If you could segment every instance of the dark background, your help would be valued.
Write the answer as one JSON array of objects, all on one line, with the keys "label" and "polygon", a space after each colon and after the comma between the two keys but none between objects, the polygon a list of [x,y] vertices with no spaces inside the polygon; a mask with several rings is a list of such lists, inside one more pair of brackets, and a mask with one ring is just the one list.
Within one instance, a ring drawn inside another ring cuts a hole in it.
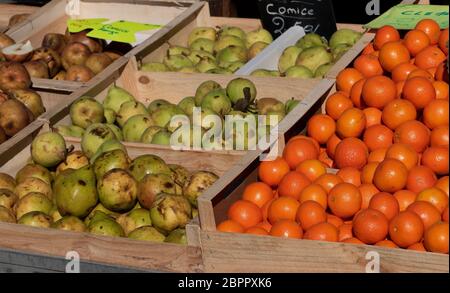
[{"label": "dark background", "polygon": [[[336,21],[339,23],[351,23],[364,24],[369,22],[377,16],[368,16],[365,12],[365,7],[370,0],[332,0],[335,13]],[[257,0],[231,0],[232,4],[232,15],[240,17],[259,18],[259,14],[257,6]],[[0,3],[14,3],[32,5],[40,6],[50,1],[48,0],[0,0]],[[391,7],[401,2],[401,0],[380,0],[381,14]],[[450,0],[430,0],[431,4],[440,4],[449,5]],[[221,0],[209,0],[209,2],[218,4],[222,2]],[[109,0],[105,0],[106,3]]]}]

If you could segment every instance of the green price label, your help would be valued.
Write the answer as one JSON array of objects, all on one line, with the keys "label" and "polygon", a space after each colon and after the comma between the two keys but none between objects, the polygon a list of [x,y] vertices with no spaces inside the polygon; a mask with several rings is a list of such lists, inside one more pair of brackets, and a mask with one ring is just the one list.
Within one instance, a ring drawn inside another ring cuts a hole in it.
[{"label": "green price label", "polygon": [[425,19],[433,19],[439,24],[441,28],[447,28],[449,25],[449,5],[398,5],[393,7],[377,18],[364,26],[367,28],[379,28],[385,25],[391,25],[398,29],[402,29],[406,30],[413,29],[420,20]]},{"label": "green price label", "polygon": [[101,17],[96,19],[71,19],[67,21],[69,32],[76,33],[88,29],[92,29],[86,36],[102,39],[127,43],[132,43],[136,42],[136,38],[135,34],[140,31],[144,31],[157,29],[161,27],[161,25],[139,23],[135,22],[121,20],[110,23],[104,23],[109,20]]}]

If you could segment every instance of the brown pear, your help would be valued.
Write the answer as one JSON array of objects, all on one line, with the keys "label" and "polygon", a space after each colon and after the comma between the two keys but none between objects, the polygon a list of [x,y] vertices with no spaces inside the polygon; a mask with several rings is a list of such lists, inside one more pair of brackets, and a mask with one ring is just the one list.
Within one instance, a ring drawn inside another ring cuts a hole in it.
[{"label": "brown pear", "polygon": [[0,127],[5,131],[6,135],[10,137],[15,135],[18,132],[27,126],[30,122],[29,116],[28,114],[27,107],[22,103],[16,99],[10,99],[5,101],[0,108]]},{"label": "brown pear", "polygon": [[107,54],[103,53],[95,53],[91,55],[90,55],[85,64],[85,66],[89,68],[94,74],[98,74],[111,64],[113,61]]},{"label": "brown pear", "polygon": [[39,60],[40,60],[46,63],[49,71],[49,76],[52,77],[58,73],[61,67],[62,63],[60,55],[54,50],[53,49],[41,47],[35,50],[31,59],[32,61]]},{"label": "brown pear", "polygon": [[84,65],[86,61],[91,54],[91,52],[89,48],[85,45],[81,43],[73,42],[74,43],[69,43],[65,48],[62,53],[62,65],[67,72],[69,68],[74,65]]},{"label": "brown pear", "polygon": [[60,54],[61,54],[64,49],[66,45],[66,40],[64,35],[63,34],[55,33],[49,33],[44,36],[42,43],[42,47],[48,48],[52,49]]},{"label": "brown pear", "polygon": [[48,79],[49,77],[49,70],[47,65],[44,61],[40,60],[33,60],[35,61],[30,61],[26,62],[23,64],[27,70],[31,78],[41,78]]},{"label": "brown pear", "polygon": [[0,90],[7,92],[10,90],[19,89],[28,89],[31,85],[31,80],[27,70],[21,63],[8,61],[0,63]]},{"label": "brown pear", "polygon": [[71,34],[69,38],[69,44],[72,43],[81,43],[87,46],[89,49],[91,53],[99,53],[103,51],[103,47],[102,46],[101,41],[93,38],[91,38],[86,35],[88,32],[87,30],[76,33],[72,34]]},{"label": "brown pear", "polygon": [[70,67],[69,67],[66,73],[65,80],[69,81],[86,82],[93,78],[94,77],[94,73],[88,67],[81,65],[74,65]]},{"label": "brown pear", "polygon": [[35,91],[30,89],[25,89],[27,90],[15,90],[11,91],[10,95],[21,102],[32,112],[33,116],[34,117],[38,117],[44,113],[45,112],[45,108],[43,104],[43,102],[40,95]]}]

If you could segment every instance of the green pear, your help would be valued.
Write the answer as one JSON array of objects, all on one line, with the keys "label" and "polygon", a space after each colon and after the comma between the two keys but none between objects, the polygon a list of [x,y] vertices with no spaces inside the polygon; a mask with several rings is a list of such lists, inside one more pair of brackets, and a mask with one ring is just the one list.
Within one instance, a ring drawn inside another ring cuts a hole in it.
[{"label": "green pear", "polygon": [[47,215],[49,215],[51,210],[53,206],[53,202],[44,194],[35,192],[32,192],[19,199],[14,208],[16,214],[16,218],[20,218],[24,215],[30,212],[37,211],[45,213]]},{"label": "green pear", "polygon": [[180,108],[175,105],[170,104],[172,105],[164,105],[162,106],[157,110],[151,113],[151,118],[156,126],[171,128],[169,126],[172,118],[177,115],[185,115],[185,114]]},{"label": "green pear", "polygon": [[273,39],[273,38],[269,31],[266,30],[262,28],[260,28],[253,31],[247,33],[246,38],[247,49],[248,48],[250,48],[254,43],[259,42],[263,42],[268,44],[272,43]]},{"label": "green pear", "polygon": [[62,218],[63,218],[59,212],[57,206],[54,204],[50,213],[51,214],[49,214],[53,221],[54,222],[55,222],[61,219]]},{"label": "green pear", "polygon": [[171,56],[166,56],[163,61],[164,63],[170,70],[175,71],[179,70],[184,67],[192,67],[193,65],[192,61],[187,57],[184,55],[169,55]]},{"label": "green pear", "polygon": [[243,40],[247,39],[246,38],[246,34],[241,28],[233,26],[224,26],[222,27],[221,27],[218,33],[220,38],[221,37],[228,36],[228,35],[235,36]]},{"label": "green pear", "polygon": [[121,141],[123,140],[123,136],[122,131],[117,125],[113,124],[106,124],[113,132],[115,135],[117,140]]},{"label": "green pear", "polygon": [[8,223],[16,223],[16,219],[13,212],[9,209],[5,207],[0,205],[0,224],[1,222]]},{"label": "green pear", "polygon": [[188,170],[184,167],[179,165],[174,164],[170,164],[168,165],[172,172],[172,176],[171,176],[177,187],[183,187],[185,183],[188,179],[190,174]]},{"label": "green pear", "polygon": [[305,66],[300,65],[298,66],[293,66],[288,69],[285,73],[285,76],[291,78],[303,78],[307,79],[309,78],[313,78],[314,76],[313,72],[308,68]]},{"label": "green pear", "polygon": [[117,223],[121,225],[125,233],[125,235],[129,235],[130,233],[131,232],[138,228],[145,226],[151,226],[151,222],[150,215],[148,210],[141,208],[137,208],[139,209],[134,209],[127,213],[121,215],[116,219]]},{"label": "green pear", "polygon": [[105,108],[104,111],[104,116],[106,123],[110,124],[114,124],[116,120],[116,112],[114,112],[114,110],[107,108]]},{"label": "green pear", "polygon": [[333,63],[326,63],[328,64],[323,64],[318,67],[315,72],[314,75],[315,78],[324,78],[327,73],[331,68],[333,65]]},{"label": "green pear", "polygon": [[247,62],[247,51],[245,48],[238,46],[234,46],[232,45],[218,52],[216,57],[217,59],[218,65],[221,67],[227,67],[230,63],[237,62]]},{"label": "green pear", "polygon": [[184,67],[176,71],[176,72],[183,73],[200,73],[200,72],[197,68],[192,66],[193,67]]},{"label": "green pear", "polygon": [[201,194],[204,191],[212,185],[220,178],[217,175],[211,172],[205,171],[198,171],[193,173],[185,183],[183,187],[183,194],[189,201],[193,206],[197,207],[197,199]]},{"label": "green pear", "polygon": [[164,129],[154,134],[152,139],[151,144],[164,145],[169,146],[167,145],[170,145],[171,134],[172,136],[171,132],[168,131]]},{"label": "green pear", "polygon": [[184,228],[191,218],[192,209],[191,206],[186,198],[182,196],[169,194],[160,194],[157,198],[153,203],[150,212],[150,216],[152,221],[152,225],[159,230],[168,233],[172,231],[177,228]]},{"label": "green pear", "polygon": [[327,50],[327,49],[321,46],[312,47],[304,50],[297,58],[296,65],[301,65],[306,67],[314,73],[320,65],[329,63],[333,61],[332,55]]},{"label": "green pear", "polygon": [[290,113],[300,102],[300,101],[293,98],[289,100],[285,103],[285,111],[286,113]]},{"label": "green pear", "polygon": [[149,115],[136,115],[127,120],[127,121],[123,127],[123,132],[124,140],[130,142],[140,142],[143,134],[147,128],[154,125],[154,123],[152,119]]},{"label": "green pear", "polygon": [[64,171],[56,177],[54,187],[54,194],[58,210],[62,216],[71,215],[82,218],[88,215],[91,210],[96,206],[98,199],[95,174],[91,166],[87,166],[77,170],[68,170]]},{"label": "green pear", "polygon": [[210,70],[217,68],[217,65],[215,60],[208,57],[203,57],[205,58],[201,58],[201,60],[197,63],[195,67],[199,72],[204,73]]},{"label": "green pear", "polygon": [[93,164],[96,160],[99,157],[103,154],[112,151],[116,150],[120,150],[127,154],[127,151],[124,145],[116,139],[115,138],[113,139],[109,139],[103,142],[97,150],[97,151],[90,159],[90,163]]},{"label": "green pear", "polygon": [[259,69],[255,70],[250,74],[251,76],[260,77],[280,77],[280,72],[274,70],[274,71],[263,69]]},{"label": "green pear", "polygon": [[108,172],[113,169],[127,169],[130,165],[131,161],[128,156],[124,151],[118,149],[112,151],[106,152],[100,155],[95,161],[93,165],[93,169],[96,176],[97,180],[99,180]]},{"label": "green pear", "polygon": [[15,194],[20,198],[22,198],[28,194],[32,192],[34,192],[41,193],[45,195],[50,199],[52,199],[52,190],[51,185],[48,184],[42,180],[34,177],[29,177],[24,179],[24,181],[17,185],[15,189]]},{"label": "green pear", "polygon": [[235,36],[229,35],[225,35],[227,36],[220,37],[216,42],[214,46],[214,52],[216,52],[216,53],[230,46],[245,47],[245,41],[240,38]]},{"label": "green pear", "polygon": [[212,41],[216,41],[216,31],[214,28],[210,27],[197,27],[192,30],[188,37],[188,46],[190,47],[196,40],[201,38],[208,39]]},{"label": "green pear", "polygon": [[19,184],[23,182],[27,178],[32,177],[40,179],[46,183],[50,185],[52,182],[52,176],[50,172],[45,168],[39,165],[35,164],[27,164],[19,170],[16,174],[16,183]]},{"label": "green pear", "polygon": [[204,97],[210,92],[217,89],[221,89],[221,85],[218,83],[212,80],[209,80],[204,82],[197,88],[195,96],[195,105],[199,107],[201,104]]},{"label": "green pear", "polygon": [[16,203],[19,199],[19,198],[13,191],[6,189],[0,189],[0,206],[10,209],[12,209]]},{"label": "green pear", "polygon": [[195,107],[195,97],[185,97],[178,103],[178,107],[185,113],[189,116],[191,117],[193,112],[193,107]]},{"label": "green pear", "polygon": [[134,207],[137,201],[138,183],[128,171],[121,169],[112,169],[103,175],[103,176],[97,183],[97,188],[100,202],[108,209],[112,211],[121,213],[129,211]]},{"label": "green pear", "polygon": [[114,132],[105,124],[99,124],[91,124],[86,130],[81,140],[81,146],[82,150],[88,158],[92,158],[101,145],[106,141],[112,139],[116,139]]},{"label": "green pear", "polygon": [[221,116],[223,116],[230,112],[232,107],[231,102],[227,95],[225,90],[221,89],[220,89],[209,92],[205,97],[204,96],[201,106],[203,108],[208,108],[215,112]]},{"label": "green pear", "polygon": [[274,98],[262,98],[257,100],[257,104],[258,114],[263,115],[268,115],[269,112],[284,112],[285,110],[285,105],[280,101]]},{"label": "green pear", "polygon": [[49,216],[44,213],[38,211],[34,211],[24,215],[19,219],[18,220],[18,224],[21,224],[34,227],[41,228],[50,228],[52,224],[52,220],[50,216]]},{"label": "green pear", "polygon": [[160,131],[165,130],[165,128],[157,126],[149,126],[144,132],[141,137],[141,142],[144,143],[151,144],[152,142],[153,136]]},{"label": "green pear", "polygon": [[78,218],[74,216],[65,216],[53,223],[52,228],[53,228],[66,231],[83,232],[87,232],[87,228],[83,221]]},{"label": "green pear", "polygon": [[60,163],[56,169],[56,175],[57,175],[63,171],[69,169],[78,169],[88,165],[89,163],[89,159],[80,151],[72,151],[72,152],[68,154],[65,160],[61,163]]},{"label": "green pear", "polygon": [[248,79],[242,78],[236,78],[229,82],[226,89],[226,93],[234,106],[239,100],[243,99],[247,99],[249,103],[255,100],[257,93],[256,87],[253,82]]},{"label": "green pear", "polygon": [[147,108],[147,109],[150,114],[157,110],[164,105],[171,105],[171,103],[166,100],[162,99],[156,99],[151,102]]},{"label": "green pear", "polygon": [[178,55],[185,55],[185,56],[190,54],[190,49],[185,47],[173,45],[173,46],[171,45],[167,51],[167,53],[169,56]]},{"label": "green pear", "polygon": [[31,155],[34,162],[44,167],[49,168],[57,166],[61,162],[65,159],[67,153],[67,149],[65,141],[63,137],[59,133],[53,132],[44,132],[46,133],[39,134],[33,141],[31,145]]},{"label": "green pear", "polygon": [[148,174],[139,182],[138,197],[139,203],[143,208],[150,209],[157,196],[164,193],[172,194],[176,194],[176,185],[174,181],[170,175],[164,174]]},{"label": "green pear", "polygon": [[166,237],[165,242],[170,243],[180,244],[183,245],[187,245],[187,240],[186,233],[185,229],[176,229],[173,231]]},{"label": "green pear", "polygon": [[0,172],[0,188],[3,189],[7,189],[14,192],[16,184],[16,180],[11,176],[7,174],[3,173]]},{"label": "green pear", "polygon": [[268,44],[264,42],[256,42],[249,48],[248,53],[248,60],[250,60],[254,58],[264,50],[269,44]]},{"label": "green pear", "polygon": [[211,74],[217,74],[230,75],[234,73],[230,70],[225,68],[217,67],[218,68],[211,69],[206,72],[206,73]]},{"label": "green pear", "polygon": [[72,125],[69,126],[65,125],[58,125],[55,127],[55,131],[63,136],[68,137],[74,137],[81,138],[83,135],[85,131],[84,129],[78,126]]},{"label": "green pear", "polygon": [[146,108],[142,103],[135,101],[131,101],[129,102],[123,103],[119,110],[117,114],[116,120],[120,127],[124,127],[124,126],[128,119],[136,115],[148,115],[148,112]]},{"label": "green pear", "polygon": [[109,89],[104,101],[103,102],[103,106],[104,108],[108,108],[114,110],[114,112],[118,113],[120,108],[123,103],[131,101],[134,101],[135,99],[129,92],[122,88],[115,85],[114,85],[109,88]]},{"label": "green pear", "polygon": [[206,59],[213,61],[211,62],[215,62],[215,57],[211,53],[204,51],[197,50],[193,50],[188,56],[188,57],[192,62],[195,66],[196,65],[203,59],[208,58]]},{"label": "green pear", "polygon": [[347,51],[351,49],[351,46],[347,44],[339,44],[337,45],[331,49],[332,54],[334,62],[340,59]]},{"label": "green pear", "polygon": [[92,98],[88,97],[81,97],[72,104],[70,108],[70,117],[73,124],[77,126],[81,127],[85,129],[93,123],[102,123],[104,120],[104,110],[102,104]]},{"label": "green pear", "polygon": [[133,176],[138,182],[148,174],[162,174],[171,175],[171,170],[161,158],[155,155],[146,154],[148,155],[142,155],[134,159],[130,165],[129,170]]},{"label": "green pear", "polygon": [[148,63],[143,63],[140,69],[141,71],[146,72],[166,72],[170,71],[168,67],[163,63],[155,62],[146,62]]},{"label": "green pear", "polygon": [[191,53],[195,51],[201,51],[206,52],[212,54],[214,51],[214,44],[215,44],[213,40],[202,38],[200,38],[196,40],[190,45]]},{"label": "green pear", "polygon": [[89,232],[93,234],[104,236],[120,237],[124,237],[126,235],[125,234],[122,228],[117,222],[110,218],[105,218],[90,223],[89,228]]},{"label": "green pear", "polygon": [[243,62],[237,61],[239,62],[234,62],[227,64],[226,65],[226,69],[230,70],[233,73],[237,71],[246,64]]},{"label": "green pear", "polygon": [[279,71],[283,74],[291,67],[296,65],[296,61],[298,57],[302,51],[302,49],[296,46],[291,46],[285,49],[280,57],[278,64]]},{"label": "green pear", "polygon": [[164,234],[160,233],[158,230],[153,227],[149,226],[143,226],[136,229],[129,233],[128,238],[136,240],[144,241],[159,242],[164,242],[165,238]]},{"label": "green pear", "polygon": [[120,214],[114,212],[107,209],[100,203],[98,203],[95,207],[84,220],[85,225],[88,226],[92,220],[94,221],[99,219],[108,218],[108,217],[114,219],[120,216]]},{"label": "green pear", "polygon": [[335,48],[337,45],[341,44],[345,44],[351,46],[352,46],[361,38],[362,34],[362,33],[349,29],[341,29],[332,34],[329,44],[331,48]]},{"label": "green pear", "polygon": [[328,46],[328,43],[326,39],[315,33],[309,33],[307,34],[297,41],[296,46],[303,50],[309,48],[317,46],[321,46],[326,47]]}]

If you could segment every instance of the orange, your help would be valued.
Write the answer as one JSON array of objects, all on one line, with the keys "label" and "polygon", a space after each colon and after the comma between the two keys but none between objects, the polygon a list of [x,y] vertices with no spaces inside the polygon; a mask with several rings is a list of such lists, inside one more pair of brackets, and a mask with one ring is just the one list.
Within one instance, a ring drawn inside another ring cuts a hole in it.
[{"label": "orange", "polygon": [[344,221],[340,218],[336,216],[331,214],[327,214],[327,223],[329,223],[338,228],[344,224]]},{"label": "orange", "polygon": [[255,226],[255,227],[248,228],[245,232],[246,234],[259,235],[269,235],[269,233],[264,229],[260,227]]},{"label": "orange", "polygon": [[404,85],[405,83],[405,81],[398,81],[400,82],[396,82],[397,95],[397,99],[401,99]]},{"label": "orange", "polygon": [[426,250],[422,242],[417,242],[419,243],[416,243],[412,245],[407,248],[409,250],[424,252],[426,252]]},{"label": "orange", "polygon": [[369,209],[372,209],[377,210],[381,212],[385,215],[388,220],[390,220],[396,216],[399,212],[399,204],[396,198],[392,195],[388,193],[384,192],[382,192],[375,194],[371,199],[369,205]]},{"label": "orange", "polygon": [[382,66],[384,70],[390,72],[398,65],[402,63],[410,61],[410,54],[408,50],[405,46],[401,41],[393,41],[385,44],[381,47],[379,55],[379,59]]},{"label": "orange", "polygon": [[438,188],[446,193],[447,197],[449,194],[449,176],[444,176],[439,179],[434,186],[434,187]]},{"label": "orange", "polygon": [[242,199],[245,200],[249,201],[255,204],[260,208],[261,208],[269,201],[273,198],[273,193],[271,187],[266,184],[262,182],[253,182],[255,183],[251,183],[245,187],[243,194]]},{"label": "orange", "polygon": [[287,162],[283,158],[279,157],[272,161],[263,161],[260,165],[258,171],[258,175],[261,181],[262,181],[270,186],[277,186],[281,180],[284,176],[284,175],[288,173],[290,168]]},{"label": "orange", "polygon": [[362,109],[366,107],[366,106],[363,100],[362,99],[362,93],[363,87],[366,81],[366,79],[365,78],[356,82],[351,88],[349,97],[352,102],[356,108]]},{"label": "orange", "polygon": [[432,170],[438,175],[449,175],[449,147],[428,147],[422,155],[421,161],[422,165],[427,166]]},{"label": "orange", "polygon": [[325,114],[317,114],[312,116],[309,120],[307,124],[307,132],[309,136],[316,140],[320,144],[325,144],[327,141],[336,130],[336,124],[334,120],[329,116]]},{"label": "orange", "polygon": [[235,233],[242,233],[244,232],[244,228],[238,223],[232,220],[226,220],[222,222],[217,226],[217,230],[222,232]]},{"label": "orange", "polygon": [[443,81],[433,81],[433,85],[435,89],[436,95],[436,99],[448,100],[449,98],[449,84]]},{"label": "orange", "polygon": [[319,151],[316,147],[312,141],[304,139],[296,139],[294,140],[290,140],[286,146],[283,152],[283,157],[286,161],[291,169],[295,169],[299,164],[306,160],[313,159],[318,159],[320,149]]},{"label": "orange", "polygon": [[354,68],[361,72],[364,77],[370,77],[380,75],[384,74],[383,73],[383,69],[377,57],[376,57],[372,55],[361,55],[355,59],[354,64]]},{"label": "orange", "polygon": [[447,224],[449,221],[449,207],[447,206],[442,214],[442,221],[446,222]]},{"label": "orange", "polygon": [[269,208],[273,202],[274,201],[278,198],[278,194],[275,194],[273,199],[269,200],[261,209],[261,210],[263,217],[263,222],[268,221],[268,214]]},{"label": "orange", "polygon": [[329,157],[326,151],[323,151],[325,152],[320,153],[319,158],[318,158],[320,162],[321,162],[328,168],[332,168],[333,164],[334,164],[333,160]]},{"label": "orange", "polygon": [[329,139],[327,142],[326,147],[327,145],[327,153],[329,157],[334,159],[335,153],[336,148],[338,144],[342,141],[336,134],[333,134]]},{"label": "orange", "polygon": [[361,172],[361,183],[366,184],[372,184],[373,182],[373,178],[375,171],[379,164],[378,162],[371,162],[364,166]]},{"label": "orange", "polygon": [[268,221],[264,221],[259,223],[254,227],[256,227],[263,228],[265,231],[269,233],[272,227],[272,226]]},{"label": "orange", "polygon": [[416,56],[419,52],[426,48],[431,44],[430,39],[427,34],[420,30],[416,29],[407,32],[404,38],[404,44],[411,54],[412,56]]},{"label": "orange", "polygon": [[368,128],[364,133],[363,138],[364,143],[366,144],[370,152],[382,148],[386,148],[390,147],[393,143],[393,138],[394,134],[392,130],[387,127],[383,125],[373,125]]},{"label": "orange", "polygon": [[409,63],[410,62],[406,62],[398,65],[392,70],[391,75],[392,80],[395,82],[405,81],[410,73],[418,68],[418,67],[413,64]]},{"label": "orange", "polygon": [[446,62],[443,62],[439,64],[436,70],[435,77],[436,80],[439,81],[443,81],[448,83],[448,79],[447,64]]},{"label": "orange", "polygon": [[402,190],[395,192],[393,195],[397,200],[399,204],[399,211],[401,212],[406,210],[415,200],[417,195],[413,192],[408,190]]},{"label": "orange", "polygon": [[337,120],[344,111],[348,109],[353,107],[353,104],[346,93],[338,91],[328,97],[325,106],[325,110],[328,115],[335,120]]},{"label": "orange", "polygon": [[358,81],[364,78],[362,74],[357,70],[353,68],[346,68],[339,73],[336,78],[336,84],[337,88],[339,91],[343,91],[347,93],[350,93],[350,91],[353,85]]},{"label": "orange", "polygon": [[364,244],[363,242],[358,239],[354,237],[346,239],[345,238],[342,242],[341,240],[342,243],[353,244],[360,244],[358,245]]},{"label": "orange", "polygon": [[390,248],[399,248],[395,243],[390,240],[383,240],[381,241],[380,241],[376,243],[375,242],[375,246]]},{"label": "orange", "polygon": [[428,104],[436,98],[436,92],[432,83],[427,79],[423,77],[414,77],[407,80],[404,85],[402,94],[404,99],[409,100],[417,109],[421,109],[425,108]]},{"label": "orange", "polygon": [[438,100],[434,100],[429,103],[424,109],[423,114],[423,121],[426,126],[431,129],[441,126],[449,126],[449,101],[440,99]]},{"label": "orange", "polygon": [[365,113],[361,110],[356,108],[350,108],[344,112],[336,122],[336,133],[342,138],[355,137],[359,137],[365,129],[366,123]]},{"label": "orange", "polygon": [[406,248],[418,242],[422,239],[424,231],[423,223],[419,216],[412,212],[408,211],[400,212],[396,217],[392,219],[389,225],[389,235],[392,241],[399,246],[403,248]]},{"label": "orange", "polygon": [[263,220],[262,212],[258,206],[251,202],[243,200],[238,200],[229,207],[228,214],[228,218],[238,223],[245,229],[249,228],[254,226]]},{"label": "orange", "polygon": [[327,207],[327,193],[325,189],[321,186],[318,184],[314,183],[309,185],[303,189],[299,196],[299,200],[300,204],[301,204],[307,201],[314,201],[321,205],[325,210]]},{"label": "orange", "polygon": [[284,176],[280,183],[278,187],[278,193],[280,197],[289,197],[293,198],[297,200],[302,190],[312,182],[306,177],[306,176],[299,172],[295,171],[291,171]]},{"label": "orange", "polygon": [[318,142],[312,138],[304,135],[296,135],[290,139],[288,143],[297,140],[306,140],[312,143],[318,152],[320,153],[320,146]]},{"label": "orange", "polygon": [[437,181],[437,178],[433,171],[428,167],[424,166],[416,166],[409,170],[406,188],[411,191],[415,193],[421,192],[423,190],[427,188],[433,187]]},{"label": "orange", "polygon": [[352,184],[356,186],[357,187],[361,185],[361,173],[358,169],[351,167],[345,167],[341,169],[335,174],[338,176],[343,180],[343,182]]},{"label": "orange", "polygon": [[423,223],[425,231],[435,223],[440,221],[441,219],[441,214],[431,203],[423,201],[417,201],[413,203],[407,208],[407,211],[409,211],[413,212],[418,215],[421,219]]},{"label": "orange", "polygon": [[435,187],[431,187],[433,188],[429,188],[425,189],[418,194],[416,198],[416,201],[425,201],[430,203],[439,210],[440,213],[442,213],[448,205],[448,197],[445,193],[445,192]]},{"label": "orange", "polygon": [[399,143],[395,143],[387,149],[386,156],[386,158],[392,159],[396,159],[403,163],[406,167],[409,170],[418,165],[419,159],[419,157],[417,153],[410,145]]},{"label": "orange", "polygon": [[429,67],[431,68],[427,68],[426,71],[428,71],[433,78],[433,80],[435,76],[437,71],[437,67]]},{"label": "orange", "polygon": [[431,132],[430,141],[431,139],[430,145],[433,147],[437,147],[441,146],[444,147],[448,147],[449,145],[449,125],[442,125],[444,126],[439,126],[433,129]]},{"label": "orange", "polygon": [[432,226],[425,232],[424,241],[424,245],[427,250],[431,252],[447,254],[449,253],[449,224],[445,222],[438,222]]},{"label": "orange", "polygon": [[288,197],[281,197],[274,200],[271,204],[268,209],[268,220],[272,225],[281,220],[295,220],[297,210],[300,205],[298,201],[292,198]]},{"label": "orange", "polygon": [[297,211],[296,217],[296,221],[300,224],[304,231],[315,225],[326,221],[327,220],[325,209],[318,203],[314,201],[306,201],[300,205]]},{"label": "orange", "polygon": [[375,51],[373,43],[372,42],[368,44],[363,50],[361,54],[363,55],[367,55],[373,53]]},{"label": "orange", "polygon": [[314,183],[319,185],[323,188],[324,188],[327,193],[335,186],[338,184],[343,182],[343,180],[338,176],[334,174],[324,174],[315,180]]},{"label": "orange", "polygon": [[440,63],[445,62],[446,58],[445,54],[438,48],[433,46],[430,46],[419,52],[415,58],[415,65],[420,68],[422,69],[426,69],[434,67],[438,67]]},{"label": "orange", "polygon": [[273,225],[270,231],[270,235],[279,237],[288,238],[301,239],[303,236],[303,232],[301,227],[295,221],[289,220],[280,220]]},{"label": "orange", "polygon": [[388,127],[393,130],[394,130],[401,124],[408,121],[415,120],[417,116],[417,112],[415,108],[414,104],[407,100],[401,99],[395,99],[387,104],[384,108],[382,112],[382,122]]},{"label": "orange", "polygon": [[358,188],[352,184],[346,183],[340,183],[331,189],[328,195],[328,206],[333,214],[341,218],[350,218],[360,210],[362,205],[362,198]]},{"label": "orange", "polygon": [[389,225],[388,221],[384,214],[376,210],[370,209],[364,209],[356,215],[353,221],[353,232],[356,238],[366,244],[372,244],[376,243],[385,239],[388,233],[388,229]]},{"label": "orange", "polygon": [[335,157],[334,157],[337,168],[352,167],[360,169],[367,164],[368,152],[367,146],[360,139],[354,138],[344,138],[337,146],[335,152]]},{"label": "orange", "polygon": [[416,24],[415,29],[422,31],[428,36],[431,44],[434,45],[438,43],[440,34],[440,28],[439,24],[435,21],[431,19],[422,19]]},{"label": "orange", "polygon": [[320,161],[318,160],[306,160],[301,163],[297,166],[296,171],[301,173],[307,177],[310,181],[313,181],[319,177],[327,172],[326,165]]},{"label": "orange", "polygon": [[366,129],[374,125],[378,125],[381,124],[382,116],[382,112],[378,109],[373,107],[369,107],[362,110],[366,118],[366,125],[365,127]]},{"label": "orange", "polygon": [[337,228],[333,225],[326,222],[324,222],[315,225],[311,227],[306,231],[304,235],[304,239],[312,240],[325,241],[333,242],[337,242],[339,238],[339,232]]},{"label": "orange", "polygon": [[387,148],[382,148],[375,150],[369,154],[368,161],[368,163],[370,163],[374,162],[379,163],[383,161],[385,159],[387,151]]},{"label": "orange", "polygon": [[431,82],[435,81],[434,80],[433,76],[426,70],[418,68],[418,69],[413,70],[408,76],[407,80],[416,77],[422,77],[430,81]]},{"label": "orange", "polygon": [[373,43],[374,44],[374,48],[377,50],[381,49],[383,45],[389,42],[396,41],[400,40],[400,35],[397,29],[396,30],[393,26],[387,25],[385,25],[377,30]]},{"label": "orange", "polygon": [[367,79],[363,86],[362,91],[362,98],[365,104],[370,107],[374,107],[379,109],[383,109],[386,104],[393,100],[397,97],[397,89],[395,83],[389,78],[385,76],[374,76]]},{"label": "orange", "polygon": [[386,159],[379,164],[375,172],[373,180],[374,184],[379,190],[384,192],[393,193],[402,189],[406,186],[407,180],[408,171],[405,165],[401,162],[395,159]]},{"label": "orange", "polygon": [[413,120],[404,122],[395,129],[394,136],[394,143],[401,143],[410,145],[416,152],[420,153],[424,151],[430,142],[430,136],[431,132],[424,124],[416,120]]},{"label": "orange", "polygon": [[371,198],[376,194],[380,192],[375,186],[376,185],[371,184],[363,183],[359,188],[360,193],[362,197],[362,209],[367,209],[369,205]]},{"label": "orange", "polygon": [[339,227],[338,230],[339,234],[338,241],[341,242],[346,239],[353,238],[353,233],[352,231],[353,227],[352,223],[345,223]]},{"label": "orange", "polygon": [[442,30],[439,37],[438,42],[439,47],[444,53],[444,54],[448,55],[448,51],[449,33],[449,29],[447,28],[443,30]]}]

